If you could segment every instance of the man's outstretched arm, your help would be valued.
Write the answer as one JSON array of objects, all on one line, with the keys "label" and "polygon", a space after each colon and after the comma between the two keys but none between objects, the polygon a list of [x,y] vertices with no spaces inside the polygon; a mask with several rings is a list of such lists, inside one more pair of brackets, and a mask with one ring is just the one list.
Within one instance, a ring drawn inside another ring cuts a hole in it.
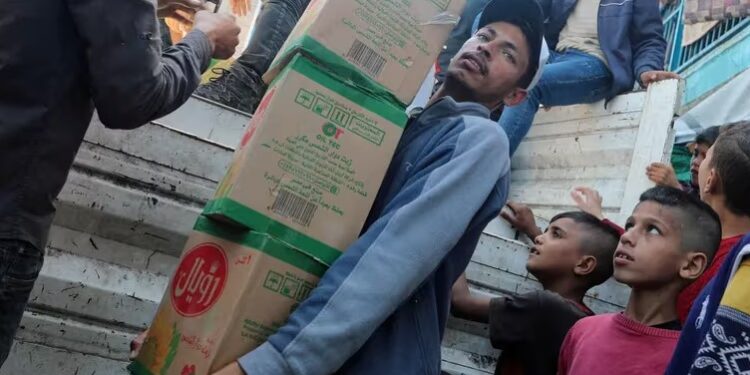
[{"label": "man's outstretched arm", "polygon": [[197,13],[194,28],[180,43],[162,52],[157,23],[155,6],[151,0],[67,0],[67,5],[86,49],[91,91],[99,116],[105,126],[113,128],[134,128],[174,111],[186,101],[199,84],[201,75],[208,67],[211,57],[229,57],[238,43],[239,29],[232,16],[212,14],[204,11]]}]

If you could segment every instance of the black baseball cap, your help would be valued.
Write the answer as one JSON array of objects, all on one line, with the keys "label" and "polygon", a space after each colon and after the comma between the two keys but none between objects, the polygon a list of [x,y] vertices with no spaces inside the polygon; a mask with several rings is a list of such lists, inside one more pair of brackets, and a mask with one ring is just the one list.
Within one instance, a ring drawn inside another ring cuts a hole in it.
[{"label": "black baseball cap", "polygon": [[546,62],[548,55],[546,44],[544,41],[544,15],[541,7],[537,0],[491,0],[485,7],[480,14],[476,28],[479,29],[489,24],[497,22],[506,22],[519,27],[526,38],[530,52],[529,65],[528,70],[534,72],[534,77],[527,88],[529,90],[537,83],[543,67]]}]

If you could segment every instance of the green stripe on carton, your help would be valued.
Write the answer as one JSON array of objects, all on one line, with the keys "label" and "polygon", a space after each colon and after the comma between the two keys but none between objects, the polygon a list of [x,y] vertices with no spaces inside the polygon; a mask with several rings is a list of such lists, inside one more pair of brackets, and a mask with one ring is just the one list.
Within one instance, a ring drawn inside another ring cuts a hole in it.
[{"label": "green stripe on carton", "polygon": [[275,238],[296,248],[300,251],[319,261],[325,265],[329,266],[341,255],[341,251],[309,236],[286,225],[270,218],[257,211],[243,205],[229,198],[222,198],[210,201],[205,207],[203,214],[210,217],[214,215],[228,218],[242,225],[260,232],[267,233]]},{"label": "green stripe on carton", "polygon": [[[295,67],[291,68],[319,83],[339,93],[367,109],[385,118],[403,128],[408,118],[405,112],[405,104],[401,103],[388,89],[360,71],[353,65],[337,54],[328,49],[312,37],[305,35],[296,40],[283,52],[283,56],[277,59],[275,65],[285,64],[287,68],[294,65],[299,59],[300,53],[307,58],[306,65],[310,68],[303,71]],[[331,81],[334,87],[328,86]],[[307,74],[312,70],[312,75]],[[279,73],[279,77],[284,75]]]},{"label": "green stripe on carton", "polygon": [[153,375],[145,366],[140,363],[136,361],[132,361],[127,367],[127,368],[132,375]]},{"label": "green stripe on carton", "polygon": [[204,217],[199,217],[194,227],[194,230],[200,232],[257,250],[272,257],[282,261],[315,276],[322,277],[329,266],[313,258],[305,252],[288,245],[266,233],[245,230],[245,229],[223,226]]}]

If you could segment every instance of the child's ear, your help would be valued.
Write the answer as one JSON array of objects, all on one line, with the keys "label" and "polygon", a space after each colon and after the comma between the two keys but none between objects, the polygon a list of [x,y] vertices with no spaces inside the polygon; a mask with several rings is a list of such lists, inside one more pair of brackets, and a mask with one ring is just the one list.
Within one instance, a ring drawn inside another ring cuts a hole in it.
[{"label": "child's ear", "polygon": [[517,88],[510,93],[506,95],[503,99],[503,103],[507,106],[514,106],[520,104],[527,97],[528,93],[525,89]]},{"label": "child's ear", "polygon": [[593,256],[587,255],[580,258],[578,262],[574,268],[574,274],[578,276],[585,276],[591,273],[596,269],[597,265],[597,259]]},{"label": "child's ear", "polygon": [[720,180],[719,176],[716,172],[716,168],[710,168],[708,176],[704,189],[703,193],[710,193],[715,194],[719,193],[719,189],[721,185],[719,182]]},{"label": "child's ear", "polygon": [[691,281],[695,280],[702,275],[708,266],[708,260],[707,256],[703,253],[697,252],[691,252],[687,254],[687,255],[679,270],[680,277],[685,280]]}]

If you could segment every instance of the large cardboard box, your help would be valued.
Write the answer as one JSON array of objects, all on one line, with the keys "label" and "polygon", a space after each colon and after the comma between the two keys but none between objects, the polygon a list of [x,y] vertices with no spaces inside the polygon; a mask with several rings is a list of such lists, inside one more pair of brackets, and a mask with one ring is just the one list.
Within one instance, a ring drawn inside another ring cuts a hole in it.
[{"label": "large cardboard box", "polygon": [[271,85],[250,123],[231,164],[213,199],[204,210],[204,214],[219,220],[227,221],[270,234],[306,251],[329,264],[358,237],[381,184],[408,117],[399,106],[337,80],[323,69],[298,54]]},{"label": "large cardboard box", "polygon": [[268,81],[276,76],[296,52],[301,52],[313,56],[323,64],[333,66],[344,66],[352,64],[369,77],[393,93],[401,103],[407,104],[412,101],[430,67],[435,61],[445,42],[458,20],[466,0],[313,0],[294,29],[264,78]]},{"label": "large cardboard box", "polygon": [[231,229],[216,224],[205,218],[200,218],[188,240],[179,264],[170,282],[138,357],[129,367],[131,373],[138,375],[208,375],[258,346],[282,325],[297,305],[307,297],[327,267],[303,253],[265,234],[250,231]]}]

